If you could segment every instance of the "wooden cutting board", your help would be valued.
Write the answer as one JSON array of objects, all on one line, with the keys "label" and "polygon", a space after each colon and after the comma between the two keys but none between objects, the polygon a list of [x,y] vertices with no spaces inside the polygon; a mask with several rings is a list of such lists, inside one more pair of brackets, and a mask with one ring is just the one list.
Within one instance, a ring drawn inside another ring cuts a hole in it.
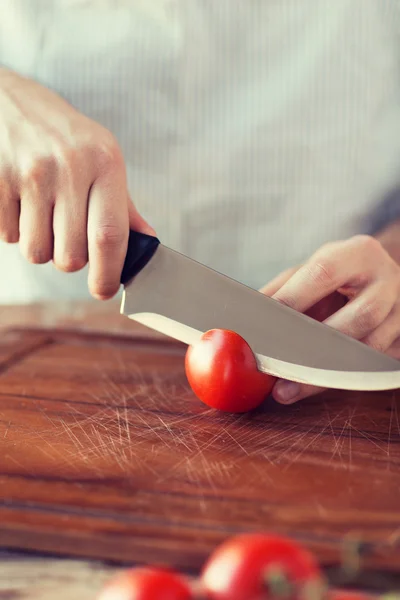
[{"label": "wooden cutting board", "polygon": [[269,530],[293,536],[316,552],[325,566],[338,560],[344,536],[358,536],[369,544],[367,562],[372,568],[400,571],[400,438],[400,393],[354,394],[331,392],[291,407],[277,406],[272,400],[253,415],[235,416],[220,414],[202,405],[188,389],[183,368],[184,346],[166,340],[50,330],[16,330],[3,331],[0,343],[0,547],[36,550],[58,554],[126,562],[160,562],[189,570],[198,569],[214,546],[230,535],[253,530]]}]

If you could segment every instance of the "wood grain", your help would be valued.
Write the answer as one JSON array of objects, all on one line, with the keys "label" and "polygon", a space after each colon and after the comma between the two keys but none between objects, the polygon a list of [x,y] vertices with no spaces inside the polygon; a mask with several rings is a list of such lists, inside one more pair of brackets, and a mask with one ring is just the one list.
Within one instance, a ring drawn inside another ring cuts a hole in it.
[{"label": "wood grain", "polygon": [[48,328],[32,330],[22,329],[3,332],[0,353],[0,547],[26,549],[63,555],[131,562],[160,562],[189,570],[197,570],[213,547],[229,535],[248,530],[271,530],[292,535],[316,551],[326,566],[338,560],[344,536],[358,536],[371,544],[367,563],[374,568],[400,571],[400,552],[396,544],[400,528],[400,394],[347,394],[332,392],[292,407],[281,407],[270,401],[255,414],[237,417],[215,413],[198,402],[187,387],[183,369],[184,347],[161,338],[66,331]]}]

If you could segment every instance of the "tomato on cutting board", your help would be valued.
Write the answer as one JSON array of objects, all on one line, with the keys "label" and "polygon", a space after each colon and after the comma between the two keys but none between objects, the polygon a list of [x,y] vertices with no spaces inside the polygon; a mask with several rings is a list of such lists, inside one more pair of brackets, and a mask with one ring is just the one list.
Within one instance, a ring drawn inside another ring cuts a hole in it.
[{"label": "tomato on cutting board", "polygon": [[321,598],[324,590],[324,581],[317,563],[311,553],[293,541],[282,537],[260,534],[248,534],[231,538],[216,549],[207,562],[202,574],[202,583],[208,600],[269,600],[279,597],[295,600],[302,598]]},{"label": "tomato on cutting board", "polygon": [[153,568],[137,568],[125,571],[116,576],[103,590],[97,600],[192,600],[193,596],[187,582],[179,575],[171,571],[164,570]]},{"label": "tomato on cutting board", "polygon": [[186,376],[193,391],[200,400],[210,407],[233,413],[241,413],[253,410],[260,405],[271,392],[276,379],[259,371],[255,357],[250,347],[242,337],[233,331],[228,330],[214,329],[203,334],[197,343],[189,347],[186,354],[185,363]]}]

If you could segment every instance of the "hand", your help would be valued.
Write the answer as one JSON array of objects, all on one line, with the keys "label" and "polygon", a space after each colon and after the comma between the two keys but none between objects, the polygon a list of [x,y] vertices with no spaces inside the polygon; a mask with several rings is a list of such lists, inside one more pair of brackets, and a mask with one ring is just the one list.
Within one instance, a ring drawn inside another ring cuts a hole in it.
[{"label": "hand", "polygon": [[155,233],[137,212],[129,197],[123,157],[116,141],[108,130],[81,114],[57,95],[36,83],[0,68],[0,216],[0,238],[7,243],[19,243],[22,254],[32,263],[45,263],[52,260],[58,269],[68,272],[80,270],[89,262],[89,288],[93,296],[100,299],[111,298],[118,290],[120,277],[126,252],[129,228],[151,234]]},{"label": "hand", "polygon": [[[261,291],[293,309],[307,314],[352,337],[357,339],[382,352],[388,352],[400,334],[400,267],[391,257],[376,238],[360,235],[347,240],[327,244],[320,249],[303,265],[284,272],[264,287]],[[273,396],[279,403],[290,404],[309,396],[321,392],[320,388],[280,380],[274,385]]]}]

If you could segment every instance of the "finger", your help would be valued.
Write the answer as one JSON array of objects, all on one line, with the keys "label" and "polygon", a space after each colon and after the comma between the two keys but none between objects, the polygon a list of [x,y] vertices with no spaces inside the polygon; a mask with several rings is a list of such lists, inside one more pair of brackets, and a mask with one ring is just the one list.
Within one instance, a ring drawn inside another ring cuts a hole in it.
[{"label": "finger", "polygon": [[51,260],[53,253],[53,229],[52,225],[53,215],[53,186],[51,165],[43,162],[34,166],[21,183],[20,192],[20,217],[19,221],[20,241],[20,251],[29,262],[37,264],[44,264]]},{"label": "finger", "polygon": [[30,262],[34,264],[45,264],[51,260],[53,252],[52,213],[52,205],[47,202],[43,202],[35,203],[29,196],[25,195],[21,199],[21,205],[19,226],[20,232],[20,249],[23,256]]},{"label": "finger", "polygon": [[282,380],[278,380],[273,388],[272,395],[277,402],[281,404],[287,404],[287,405],[295,403],[305,398],[321,393],[324,389],[324,388],[301,384],[296,382]]},{"label": "finger", "polygon": [[19,195],[14,190],[12,182],[8,176],[5,174],[0,177],[0,239],[7,243],[17,243],[19,240],[19,220],[20,210]]},{"label": "finger", "polygon": [[386,284],[379,282],[365,288],[361,294],[346,304],[346,305],[324,321],[328,325],[354,338],[359,340],[366,336],[376,329],[388,316],[392,310],[396,300],[397,292],[395,286],[389,286]]},{"label": "finger", "polygon": [[108,299],[114,296],[119,289],[121,272],[126,255],[129,231],[129,214],[125,179],[114,172],[111,174],[107,174],[96,180],[91,189],[89,197],[88,227],[89,287],[91,294],[98,299]]},{"label": "finger", "polygon": [[383,322],[375,330],[365,337],[362,341],[376,350],[383,353],[389,349],[400,336],[400,307],[397,303],[394,309]]},{"label": "finger", "polygon": [[74,169],[74,178],[65,176],[64,180],[58,179],[59,191],[55,202],[53,219],[54,243],[53,262],[58,269],[67,272],[77,272],[87,264],[88,256],[87,222],[88,218],[88,198],[91,181],[76,169]]},{"label": "finger", "polygon": [[362,248],[358,248],[359,242],[352,240],[330,244],[320,250],[304,265],[274,294],[274,298],[280,302],[300,312],[304,312],[328,295],[353,282],[359,286],[362,281],[368,282],[371,276],[372,262],[368,262]]},{"label": "finger", "polygon": [[300,267],[296,266],[285,270],[260,289],[260,292],[268,296],[273,296],[292,276]]},{"label": "finger", "polygon": [[156,236],[156,232],[139,213],[135,206],[129,198],[128,202],[129,218],[129,225],[132,230],[152,236]]},{"label": "finger", "polygon": [[19,225],[20,233],[20,249],[23,256],[30,262],[34,264],[44,264],[50,261],[52,257],[53,250],[52,214],[53,206],[48,202],[36,202],[28,195],[24,195],[21,199],[21,205]]},{"label": "finger", "polygon": [[389,347],[386,352],[386,354],[397,360],[400,360],[400,331],[397,336]]},{"label": "finger", "polygon": [[[386,352],[398,338],[400,334],[400,308],[397,303],[389,314],[386,319],[367,336],[362,341],[373,348],[382,352]],[[272,394],[276,401],[282,404],[292,404],[305,398],[323,392],[323,388],[306,385],[284,380],[278,380],[275,385]],[[336,327],[343,331],[344,327]],[[329,318],[324,322],[329,322]]]}]

